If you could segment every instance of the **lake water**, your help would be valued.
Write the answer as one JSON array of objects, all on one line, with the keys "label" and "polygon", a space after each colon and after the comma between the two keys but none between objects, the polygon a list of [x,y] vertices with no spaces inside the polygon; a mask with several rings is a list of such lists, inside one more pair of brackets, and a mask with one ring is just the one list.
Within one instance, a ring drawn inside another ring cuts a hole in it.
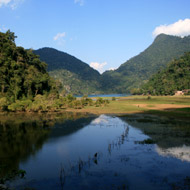
[{"label": "lake water", "polygon": [[[95,95],[89,95],[87,96],[91,98],[96,97],[124,97],[131,96],[131,94],[99,94]],[[80,95],[76,95],[76,97],[83,97]]]},{"label": "lake water", "polygon": [[8,119],[0,119],[0,168],[0,177],[2,178],[8,175],[11,171],[21,169],[26,171],[25,179],[20,179],[16,178],[10,181],[7,181],[7,185],[19,190],[23,189],[48,190],[105,190],[122,190],[163,189],[190,189],[190,122],[175,121],[171,119],[157,117],[153,117],[146,115],[135,115],[124,117],[120,117],[105,115],[95,116],[91,115],[71,114],[67,114],[55,117],[51,116],[29,117],[23,121],[21,116],[15,120],[12,116]]}]

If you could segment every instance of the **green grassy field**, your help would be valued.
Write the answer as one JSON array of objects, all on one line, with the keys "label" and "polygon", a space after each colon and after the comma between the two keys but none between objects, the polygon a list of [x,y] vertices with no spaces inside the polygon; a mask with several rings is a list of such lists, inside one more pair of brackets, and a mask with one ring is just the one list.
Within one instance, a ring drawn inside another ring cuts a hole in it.
[{"label": "green grassy field", "polygon": [[132,96],[128,97],[123,97],[117,98],[116,96],[116,101],[112,101],[109,97],[110,102],[107,106],[97,107],[94,106],[86,107],[80,110],[76,110],[74,111],[81,112],[86,112],[96,114],[127,114],[138,113],[149,114],[162,115],[174,117],[178,117],[190,120],[190,96],[178,96],[180,97],[172,96],[151,96],[149,99],[148,96]]}]

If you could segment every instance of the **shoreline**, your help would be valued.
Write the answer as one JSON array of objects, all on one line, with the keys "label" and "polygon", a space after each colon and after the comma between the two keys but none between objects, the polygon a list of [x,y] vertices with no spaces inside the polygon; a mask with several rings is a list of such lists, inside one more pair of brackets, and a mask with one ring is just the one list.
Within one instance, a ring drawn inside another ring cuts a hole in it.
[{"label": "shoreline", "polygon": [[161,96],[151,96],[151,100],[146,97],[142,96],[134,96],[132,97],[120,97],[115,101],[110,101],[109,105],[96,107],[97,106],[87,106],[83,108],[79,109],[69,108],[64,109],[42,112],[44,111],[36,112],[27,111],[5,112],[0,111],[0,116],[13,115],[29,115],[27,116],[34,115],[59,115],[69,112],[81,114],[89,114],[96,115],[105,114],[114,115],[118,115],[123,116],[121,115],[142,114],[157,115],[176,118],[188,120],[190,120],[190,96],[183,96],[179,97],[173,96],[172,97],[166,96],[165,97]]}]

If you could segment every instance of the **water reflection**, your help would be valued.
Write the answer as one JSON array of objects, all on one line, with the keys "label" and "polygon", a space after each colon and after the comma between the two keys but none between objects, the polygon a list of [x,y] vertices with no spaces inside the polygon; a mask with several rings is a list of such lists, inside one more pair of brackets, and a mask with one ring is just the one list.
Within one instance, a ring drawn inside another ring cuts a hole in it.
[{"label": "water reflection", "polygon": [[96,125],[101,124],[107,124],[109,122],[107,118],[106,119],[105,115],[100,115],[100,116],[92,121],[92,124],[98,124]]},{"label": "water reflection", "polygon": [[[6,169],[1,170],[1,176],[5,175],[7,171],[20,168],[26,170],[27,174],[25,180],[14,181],[11,185],[17,189],[24,189],[28,187],[38,190],[44,189],[48,190],[52,189],[57,190],[64,189],[83,190],[88,189],[92,190],[103,189],[135,189],[166,189],[185,188],[190,175],[190,134],[189,123],[175,122],[165,118],[152,117],[147,115],[133,115],[124,117],[106,116],[108,115],[93,116],[77,114],[67,114],[63,115],[35,116],[22,118],[20,115],[17,119],[8,119],[2,118],[0,125],[0,157],[1,165],[6,165]],[[149,142],[155,142],[154,144]]]},{"label": "water reflection", "polygon": [[186,121],[178,121],[174,119],[170,119],[163,117],[162,118],[154,116],[146,115],[133,115],[132,117],[126,118],[121,118],[124,120],[134,127],[140,129],[151,138],[154,143],[155,141],[157,145],[156,148],[156,152],[160,155],[168,158],[171,157],[179,159],[182,161],[186,161],[190,162],[190,130],[189,125],[190,127],[190,122]]},{"label": "water reflection", "polygon": [[152,138],[155,143],[161,148],[167,149],[169,148],[178,147],[182,147],[183,145],[190,146],[190,122],[188,121],[179,121],[172,118],[173,119],[163,117],[159,117],[147,115],[132,115],[129,117],[121,117],[122,120],[125,121],[132,126],[141,130],[147,135]]},{"label": "water reflection", "polygon": [[156,150],[160,156],[161,155],[167,157],[172,157],[182,160],[180,161],[185,161],[190,162],[190,147],[183,145],[185,146],[180,147],[176,147],[165,149],[158,147],[157,146]]},{"label": "water reflection", "polygon": [[[22,115],[20,114],[16,115],[12,114],[0,116],[0,178],[5,176],[14,170],[19,170],[20,162],[27,162],[27,160],[31,155],[35,156],[42,147],[45,142],[50,139],[55,138],[73,133],[85,126],[88,123],[93,119],[89,117],[85,119],[86,115],[82,114],[70,113],[64,113],[66,114],[52,115],[43,114],[41,115],[34,114],[28,115],[24,114]],[[53,130],[53,126],[57,123],[58,127]],[[62,130],[58,129],[61,122]],[[63,127],[63,122],[64,124],[65,127]]]},{"label": "water reflection", "polygon": [[13,125],[11,124],[1,124],[0,127],[1,134],[0,137],[0,163],[2,167],[1,166],[0,175],[1,177],[6,175],[8,173],[13,170],[18,170],[20,161],[25,161],[28,157],[30,155],[35,155],[38,150],[42,148],[43,143],[47,140],[50,130],[43,126],[39,126],[32,122],[30,123],[17,123]]}]

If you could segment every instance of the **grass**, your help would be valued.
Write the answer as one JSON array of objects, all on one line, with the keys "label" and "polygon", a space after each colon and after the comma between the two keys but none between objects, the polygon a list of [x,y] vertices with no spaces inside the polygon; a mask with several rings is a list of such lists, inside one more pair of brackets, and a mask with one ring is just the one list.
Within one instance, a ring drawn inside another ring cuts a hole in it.
[{"label": "grass", "polygon": [[[78,113],[89,113],[98,115],[101,114],[115,114],[119,115],[134,114],[138,113],[165,116],[173,118],[179,118],[183,119],[190,120],[190,96],[152,96],[149,99],[148,96],[131,96],[127,97],[116,97],[116,100],[112,101],[112,98],[108,98],[110,102],[109,104],[101,104],[97,107],[96,105],[92,106],[84,106],[86,107],[80,109],[68,108],[58,110],[56,113],[64,113],[65,111],[69,112]],[[50,112],[50,116],[54,113]],[[99,98],[93,98],[95,100]],[[105,96],[103,99],[106,100]],[[81,98],[77,98],[77,100],[80,99]],[[3,115],[7,113],[2,113]],[[20,115],[19,112],[18,115]],[[1,112],[0,115],[1,117]]]},{"label": "grass", "polygon": [[86,112],[96,114],[126,114],[139,113],[148,114],[161,115],[165,116],[185,118],[186,119],[190,119],[190,96],[178,96],[180,97],[172,96],[153,96],[149,99],[148,100],[148,96],[131,96],[129,97],[115,97],[118,99],[115,101],[110,101],[110,102],[107,106],[99,107],[92,106],[86,107],[80,110],[70,110],[68,111]]}]

